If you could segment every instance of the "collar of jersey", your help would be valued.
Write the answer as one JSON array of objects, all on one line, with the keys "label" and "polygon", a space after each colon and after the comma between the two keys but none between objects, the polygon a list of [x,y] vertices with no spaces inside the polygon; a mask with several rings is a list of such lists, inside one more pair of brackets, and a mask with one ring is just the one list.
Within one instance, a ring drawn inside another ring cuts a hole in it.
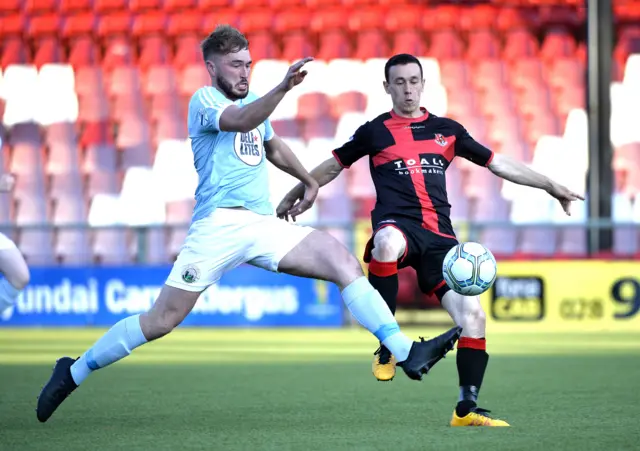
[{"label": "collar of jersey", "polygon": [[420,109],[424,114],[418,117],[414,118],[408,118],[400,116],[392,109],[390,113],[393,119],[404,122],[412,123],[416,122],[420,122],[425,120],[429,118],[429,112],[424,107],[420,107]]}]

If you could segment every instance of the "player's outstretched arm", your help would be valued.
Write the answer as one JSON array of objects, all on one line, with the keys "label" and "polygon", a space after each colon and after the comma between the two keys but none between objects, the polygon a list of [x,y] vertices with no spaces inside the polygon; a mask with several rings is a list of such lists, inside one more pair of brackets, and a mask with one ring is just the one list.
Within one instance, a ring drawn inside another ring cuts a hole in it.
[{"label": "player's outstretched arm", "polygon": [[219,127],[221,131],[234,132],[248,132],[256,128],[262,123],[269,118],[286,93],[295,86],[301,83],[308,72],[300,69],[308,62],[314,60],[310,56],[295,63],[291,66],[282,82],[268,93],[262,97],[244,106],[240,107],[233,105],[226,107],[220,116]]},{"label": "player's outstretched arm", "polygon": [[[295,199],[288,210],[292,210],[291,214],[293,218],[298,215],[309,209],[313,204],[317,195],[319,187],[315,179],[307,171],[286,143],[278,136],[274,134],[272,138],[265,142],[265,147],[267,159],[279,169],[291,175],[300,181],[300,196]],[[299,200],[295,206],[294,204]]]},{"label": "player's outstretched arm", "polygon": [[584,196],[578,194],[559,184],[547,177],[529,168],[524,164],[504,155],[494,154],[493,158],[487,167],[496,175],[511,182],[544,190],[559,201],[567,215],[570,215],[570,205],[572,201],[580,200],[584,200]]},{"label": "player's outstretched arm", "polygon": [[[305,190],[305,186],[301,183],[296,186],[285,196],[276,209],[276,213],[279,218],[288,220],[289,215],[294,220],[301,213],[296,202],[304,196]],[[326,185],[337,177],[343,169],[335,158],[332,157],[319,165],[310,172],[310,176],[316,181],[319,187]]]}]

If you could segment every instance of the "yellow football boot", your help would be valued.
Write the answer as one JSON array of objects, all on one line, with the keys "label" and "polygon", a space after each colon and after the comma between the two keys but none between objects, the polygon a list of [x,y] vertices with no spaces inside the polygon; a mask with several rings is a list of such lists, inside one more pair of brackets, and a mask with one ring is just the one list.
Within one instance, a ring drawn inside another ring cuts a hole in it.
[{"label": "yellow football boot", "polygon": [[374,354],[374,359],[372,365],[372,371],[377,380],[382,381],[390,381],[394,378],[396,371],[396,359],[385,346],[381,346]]},{"label": "yellow football boot", "polygon": [[463,426],[478,426],[501,427],[506,427],[511,426],[505,421],[491,418],[488,414],[489,410],[475,407],[470,413],[463,417],[459,417],[454,410],[450,424],[452,427]]}]

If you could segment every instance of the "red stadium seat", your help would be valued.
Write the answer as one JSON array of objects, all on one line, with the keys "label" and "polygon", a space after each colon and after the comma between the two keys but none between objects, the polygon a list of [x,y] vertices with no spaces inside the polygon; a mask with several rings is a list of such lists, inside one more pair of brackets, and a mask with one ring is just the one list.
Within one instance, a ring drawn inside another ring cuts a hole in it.
[{"label": "red stadium seat", "polygon": [[169,65],[158,65],[149,67],[143,85],[143,91],[148,95],[162,94],[172,92],[177,92],[177,83],[175,69]]},{"label": "red stadium seat", "polygon": [[186,66],[180,73],[178,77],[178,90],[181,95],[190,97],[200,88],[211,83],[209,75],[203,64],[197,64]]},{"label": "red stadium seat", "polygon": [[311,20],[311,30],[319,34],[322,40],[322,33],[326,33],[339,30],[341,32],[347,28],[349,23],[349,18],[342,8],[332,8],[324,7],[315,12]]},{"label": "red stadium seat", "polygon": [[108,122],[88,122],[83,126],[79,143],[81,147],[86,148],[103,144],[113,144],[113,130]]},{"label": "red stadium seat", "polygon": [[24,7],[25,11],[30,15],[37,15],[45,13],[50,13],[55,12],[58,6],[59,0],[26,0]]},{"label": "red stadium seat", "polygon": [[[278,13],[274,20],[274,30],[279,34],[288,34],[292,32],[301,32],[306,33],[309,27],[311,19],[311,14],[307,9],[299,8],[294,9],[288,9]],[[289,37],[284,39],[284,45],[287,46]]]},{"label": "red stadium seat", "polygon": [[157,144],[164,140],[184,140],[188,137],[187,126],[186,122],[172,112],[159,118],[154,131],[153,141]]},{"label": "red stadium seat", "polygon": [[500,60],[487,58],[480,61],[475,65],[473,72],[473,77],[471,77],[471,84],[477,89],[482,90],[488,87],[498,86],[503,89],[506,79],[506,68],[504,63]]},{"label": "red stadium seat", "polygon": [[509,77],[512,85],[517,89],[527,89],[533,83],[537,84],[542,82],[542,65],[539,59],[533,58],[517,59],[511,66],[509,72]]},{"label": "red stadium seat", "polygon": [[356,46],[354,57],[358,59],[380,58],[388,56],[389,50],[385,37],[381,31],[377,30],[367,30],[359,33],[357,37]]},{"label": "red stadium seat", "polygon": [[269,8],[269,0],[232,0],[232,4],[234,8],[239,10],[246,11],[257,8],[261,9],[265,8]]},{"label": "red stadium seat", "polygon": [[187,35],[176,39],[176,49],[172,64],[178,69],[182,69],[188,66],[202,63],[203,57],[200,47],[201,39],[194,35]]},{"label": "red stadium seat", "polygon": [[461,14],[459,6],[453,5],[439,5],[427,9],[422,15],[422,22],[421,26],[423,30],[435,33],[441,31],[446,30],[452,33],[456,32],[459,26],[460,14]]},{"label": "red stadium seat", "polygon": [[424,8],[417,6],[407,6],[402,8],[393,8],[384,14],[385,26],[385,30],[393,32],[402,31],[406,31],[420,28],[423,14],[425,13]]},{"label": "red stadium seat", "polygon": [[201,40],[200,36],[203,22],[203,17],[201,13],[196,11],[191,12],[177,13],[170,16],[167,31],[168,35],[180,39],[186,34],[191,35],[195,35]]},{"label": "red stadium seat", "polygon": [[88,67],[82,67],[75,70],[75,89],[79,97],[90,96],[95,96],[105,92],[105,79],[102,70],[96,66],[92,66]]},{"label": "red stadium seat", "polygon": [[374,8],[378,5],[378,0],[342,0],[342,4],[347,8],[352,8],[355,10],[360,10],[360,9],[364,10]]},{"label": "red stadium seat", "polygon": [[140,74],[139,69],[135,66],[121,66],[114,69],[108,81],[107,87],[107,91],[110,96],[115,96],[135,94],[139,93],[141,89]]},{"label": "red stadium seat", "polygon": [[393,47],[391,52],[392,54],[407,53],[419,56],[425,56],[427,53],[427,45],[425,40],[418,30],[397,31],[393,37]]},{"label": "red stadium seat", "polygon": [[28,47],[24,41],[22,35],[26,25],[26,21],[24,16],[18,15],[12,16],[4,16],[0,22],[0,38],[3,44],[1,63],[3,69],[12,64],[23,64],[31,61],[30,52]]},{"label": "red stadium seat", "polygon": [[505,45],[502,54],[503,58],[511,61],[523,58],[528,58],[536,56],[538,52],[538,44],[535,37],[526,29],[517,29],[507,33],[505,37]]},{"label": "red stadium seat", "polygon": [[157,11],[163,8],[163,0],[129,0],[129,9],[134,12],[138,13],[148,11]]},{"label": "red stadium seat", "polygon": [[174,116],[183,117],[185,112],[182,111],[180,98],[177,92],[166,92],[154,95],[151,99],[150,114],[150,121],[158,121],[161,117],[165,117],[173,114]]},{"label": "red stadium seat", "polygon": [[536,27],[537,23],[535,11],[529,9],[506,6],[499,9],[497,13],[497,20],[496,24],[499,31],[507,31],[519,29],[527,29]]},{"label": "red stadium seat", "polygon": [[297,120],[292,119],[288,120],[282,120],[272,121],[272,126],[276,134],[282,137],[297,137],[301,136],[300,124]]},{"label": "red stadium seat", "polygon": [[431,43],[429,53],[429,55],[440,60],[445,60],[458,59],[463,57],[463,43],[459,36],[455,31],[448,29],[441,29],[443,30],[433,32],[431,39]]},{"label": "red stadium seat", "polygon": [[148,12],[145,14],[136,16],[133,22],[132,30],[132,34],[137,37],[153,34],[165,34],[167,29],[168,19],[164,12]]},{"label": "red stadium seat", "polygon": [[134,93],[122,94],[116,97],[113,101],[112,107],[110,110],[111,119],[119,123],[123,122],[132,116],[141,117],[145,116],[145,111],[144,104],[139,94],[136,92]]},{"label": "red stadium seat", "polygon": [[312,45],[307,34],[303,31],[298,31],[289,33],[283,38],[284,45],[281,57],[285,60],[292,61],[300,59],[313,54],[314,52]]},{"label": "red stadium seat", "polygon": [[320,93],[311,93],[307,94],[302,94],[298,99],[298,117],[303,120],[310,120],[317,119],[329,116],[331,111],[331,100],[326,94]]},{"label": "red stadium seat", "polygon": [[309,9],[314,10],[320,10],[324,8],[333,8],[341,5],[341,0],[305,0],[305,4]]},{"label": "red stadium seat", "polygon": [[133,23],[131,14],[125,12],[120,13],[116,13],[100,16],[97,32],[100,37],[105,38],[124,35],[125,36],[129,36],[131,32],[131,28]]},{"label": "red stadium seat", "polygon": [[23,2],[22,0],[3,0],[0,4],[0,14],[4,16],[5,15],[18,13],[21,9]]},{"label": "red stadium seat", "polygon": [[302,138],[307,141],[313,138],[332,138],[335,136],[337,124],[335,120],[327,118],[320,118],[318,119],[304,121],[303,125]]},{"label": "red stadium seat", "polygon": [[540,56],[545,60],[550,61],[562,57],[570,57],[574,55],[576,48],[576,43],[572,36],[564,29],[560,28],[556,28],[547,32],[540,50]]},{"label": "red stadium seat", "polygon": [[287,10],[296,9],[306,10],[307,9],[302,7],[304,7],[304,0],[269,0],[269,7],[283,12]]},{"label": "red stadium seat", "polygon": [[260,9],[256,10],[251,10],[246,12],[239,16],[239,28],[244,34],[248,35],[256,33],[271,31],[274,25],[274,17],[269,10]]},{"label": "red stadium seat", "polygon": [[[116,150],[113,144],[111,142],[107,143],[100,143],[90,144],[86,146],[85,156],[82,167],[83,172],[87,174],[98,173],[115,173],[117,160],[116,155]],[[97,192],[89,190],[89,195],[95,194]],[[100,188],[94,186],[94,188]]]},{"label": "red stadium seat", "polygon": [[470,77],[468,67],[466,61],[459,59],[451,60],[440,61],[440,67],[442,84],[449,90],[462,89],[466,88]]},{"label": "red stadium seat", "polygon": [[[197,8],[198,4],[198,0],[164,0],[164,10],[171,13],[186,14],[193,12]],[[199,13],[200,15],[203,13]]]},{"label": "red stadium seat", "polygon": [[159,65],[167,64],[170,60],[170,51],[165,38],[163,35],[158,34],[146,36],[140,39],[140,54],[138,60],[138,64],[141,70],[146,71],[149,67]]},{"label": "red stadium seat", "polygon": [[100,59],[99,51],[96,44],[91,36],[84,37],[79,37],[74,39],[70,44],[70,48],[68,61],[75,69],[83,67],[92,66],[98,63]]},{"label": "red stadium seat", "polygon": [[356,112],[363,112],[366,110],[367,102],[366,96],[360,92],[352,92],[354,91],[340,94],[332,99],[331,106],[331,115],[336,118],[339,118],[347,113]]},{"label": "red stadium seat", "polygon": [[496,19],[499,8],[492,5],[484,4],[486,5],[477,5],[468,7],[464,9],[459,21],[459,25],[461,29],[469,31],[484,30],[494,30],[496,25]]},{"label": "red stadium seat", "polygon": [[119,11],[124,11],[128,9],[128,0],[94,0],[94,10],[99,13],[111,13]]},{"label": "red stadium seat", "polygon": [[59,8],[60,12],[66,15],[69,14],[74,14],[87,12],[87,13],[91,11],[93,4],[93,0],[60,0],[60,4]]},{"label": "red stadium seat", "polygon": [[350,56],[351,54],[350,46],[347,38],[344,32],[337,30],[333,30],[320,34],[320,44],[316,59],[323,60],[329,60],[337,58],[345,58]]},{"label": "red stadium seat", "polygon": [[540,114],[540,115],[532,117],[525,125],[525,138],[530,146],[534,147],[535,144],[542,135],[560,135],[560,130],[555,117],[551,115]]},{"label": "red stadium seat", "polygon": [[228,11],[218,9],[211,9],[217,11],[216,13],[206,15],[202,23],[202,29],[201,31],[205,36],[209,34],[215,29],[217,25],[222,24],[227,24],[236,27],[238,26],[239,19],[238,14],[234,11]]},{"label": "red stadium seat", "polygon": [[65,18],[62,29],[62,36],[66,38],[82,37],[86,38],[93,34],[98,22],[96,16],[90,12],[88,13],[82,13]]},{"label": "red stadium seat", "polygon": [[246,36],[250,43],[251,55],[254,60],[271,59],[278,57],[278,50],[272,34],[265,31]]},{"label": "red stadium seat", "polygon": [[358,32],[358,31],[381,30],[385,21],[385,10],[378,8],[368,8],[360,10],[356,10],[351,14],[349,16],[348,26],[350,31]]}]

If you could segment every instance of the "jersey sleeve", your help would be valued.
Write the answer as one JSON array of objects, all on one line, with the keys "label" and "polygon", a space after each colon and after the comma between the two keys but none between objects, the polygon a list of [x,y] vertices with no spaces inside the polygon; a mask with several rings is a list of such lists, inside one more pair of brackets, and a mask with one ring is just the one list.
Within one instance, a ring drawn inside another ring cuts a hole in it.
[{"label": "jersey sleeve", "polygon": [[371,148],[369,140],[369,134],[367,130],[367,122],[365,124],[359,127],[351,138],[343,145],[333,151],[334,157],[343,168],[348,168],[359,159],[369,154]]},{"label": "jersey sleeve", "polygon": [[234,103],[223,100],[216,98],[213,94],[204,89],[201,89],[195,93],[190,106],[191,125],[195,133],[203,133],[220,131],[219,126],[221,113],[228,107]]},{"label": "jersey sleeve", "polygon": [[458,124],[458,130],[456,134],[455,151],[455,155],[466,159],[480,166],[488,166],[492,160],[494,155],[493,151],[484,146],[473,139],[465,128],[462,125]]},{"label": "jersey sleeve", "polygon": [[275,133],[271,123],[269,119],[268,119],[264,122],[265,128],[265,130],[264,141],[268,141],[272,139]]}]

